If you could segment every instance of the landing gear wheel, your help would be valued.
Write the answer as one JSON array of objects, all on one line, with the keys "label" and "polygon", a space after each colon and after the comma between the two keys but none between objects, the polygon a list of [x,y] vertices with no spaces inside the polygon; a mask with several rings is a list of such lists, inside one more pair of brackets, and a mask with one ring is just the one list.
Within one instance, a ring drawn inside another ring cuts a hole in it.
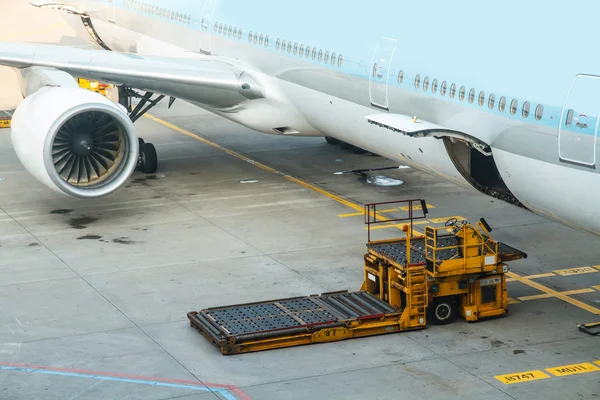
[{"label": "landing gear wheel", "polygon": [[147,174],[156,173],[158,166],[158,160],[157,153],[155,147],[152,143],[144,143],[140,148],[140,167],[142,171]]},{"label": "landing gear wheel", "polygon": [[337,139],[327,136],[325,138],[328,144],[333,145],[337,145],[341,144],[341,141]]},{"label": "landing gear wheel", "polygon": [[340,144],[342,148],[356,154],[365,154],[367,151],[358,147],[345,142],[341,142]]},{"label": "landing gear wheel", "polygon": [[446,297],[444,298],[435,299],[433,303],[430,307],[429,318],[432,324],[439,325],[445,325],[450,323],[454,321],[455,315],[455,304],[452,298]]}]

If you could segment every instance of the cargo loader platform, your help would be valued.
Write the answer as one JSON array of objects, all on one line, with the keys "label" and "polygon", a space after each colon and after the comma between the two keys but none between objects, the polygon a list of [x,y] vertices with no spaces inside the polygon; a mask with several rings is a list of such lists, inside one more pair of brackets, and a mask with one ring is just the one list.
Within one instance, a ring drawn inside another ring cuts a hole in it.
[{"label": "cargo loader platform", "polygon": [[[416,234],[413,228],[413,220],[426,218],[428,212],[425,200],[420,200],[365,204],[365,223],[368,227],[367,251],[363,259],[364,280],[359,291],[351,292],[346,291],[221,307],[216,307],[187,313],[190,324],[218,348],[225,355],[235,354],[309,344],[335,341],[425,328],[428,322],[439,325],[451,323],[458,315],[471,322],[502,315],[509,311],[505,275],[508,270],[507,262],[528,257],[525,253],[505,244],[493,240],[490,236],[491,229],[483,218],[475,225],[452,218],[440,227],[426,226],[423,234]],[[371,225],[384,223],[396,226],[402,221],[408,222],[400,226],[406,237],[380,240],[371,240]],[[382,216],[377,205],[386,205],[386,215],[394,202],[404,205],[395,209],[409,214],[397,219]]]},{"label": "cargo loader platform", "polygon": [[367,292],[338,292],[222,307],[187,313],[192,326],[219,348],[222,354],[227,355],[314,343],[326,342],[402,331],[400,319],[401,312]]}]

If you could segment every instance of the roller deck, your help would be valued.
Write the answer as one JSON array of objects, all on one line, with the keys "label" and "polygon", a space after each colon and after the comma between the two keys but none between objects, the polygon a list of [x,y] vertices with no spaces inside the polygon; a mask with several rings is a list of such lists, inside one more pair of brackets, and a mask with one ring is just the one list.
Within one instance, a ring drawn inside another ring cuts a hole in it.
[{"label": "roller deck", "polygon": [[213,308],[188,313],[189,323],[220,349],[221,353],[226,355],[306,344],[340,340],[396,332],[400,331],[400,311],[366,291],[352,292],[345,291],[308,296]]}]

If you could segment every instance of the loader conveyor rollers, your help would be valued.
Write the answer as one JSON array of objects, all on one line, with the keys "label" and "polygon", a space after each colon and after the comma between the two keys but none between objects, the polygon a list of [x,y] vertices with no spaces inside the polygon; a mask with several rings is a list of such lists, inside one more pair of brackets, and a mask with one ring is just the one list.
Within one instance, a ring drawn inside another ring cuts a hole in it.
[{"label": "loader conveyor rollers", "polygon": [[334,341],[401,331],[399,324],[401,312],[366,291],[354,292],[343,291],[323,294],[207,309],[197,312],[188,313],[189,323],[220,349],[221,353],[226,355],[313,343]]}]

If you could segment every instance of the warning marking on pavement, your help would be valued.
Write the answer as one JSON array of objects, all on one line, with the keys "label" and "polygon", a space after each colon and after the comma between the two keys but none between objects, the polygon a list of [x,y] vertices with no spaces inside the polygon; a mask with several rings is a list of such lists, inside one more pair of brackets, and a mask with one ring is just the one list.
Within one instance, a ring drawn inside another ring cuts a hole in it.
[{"label": "warning marking on pavement", "polygon": [[531,381],[550,378],[550,376],[543,372],[539,370],[535,370],[533,371],[529,371],[510,374],[502,375],[495,376],[495,378],[505,384],[511,384]]},{"label": "warning marking on pavement", "polygon": [[580,267],[578,268],[573,268],[554,271],[556,273],[563,276],[576,275],[581,274],[594,273],[599,271],[591,267]]},{"label": "warning marking on pavement", "polygon": [[545,370],[556,376],[564,376],[578,374],[600,371],[600,368],[591,363],[581,363],[579,364],[574,364],[562,366],[552,368],[548,368]]}]

